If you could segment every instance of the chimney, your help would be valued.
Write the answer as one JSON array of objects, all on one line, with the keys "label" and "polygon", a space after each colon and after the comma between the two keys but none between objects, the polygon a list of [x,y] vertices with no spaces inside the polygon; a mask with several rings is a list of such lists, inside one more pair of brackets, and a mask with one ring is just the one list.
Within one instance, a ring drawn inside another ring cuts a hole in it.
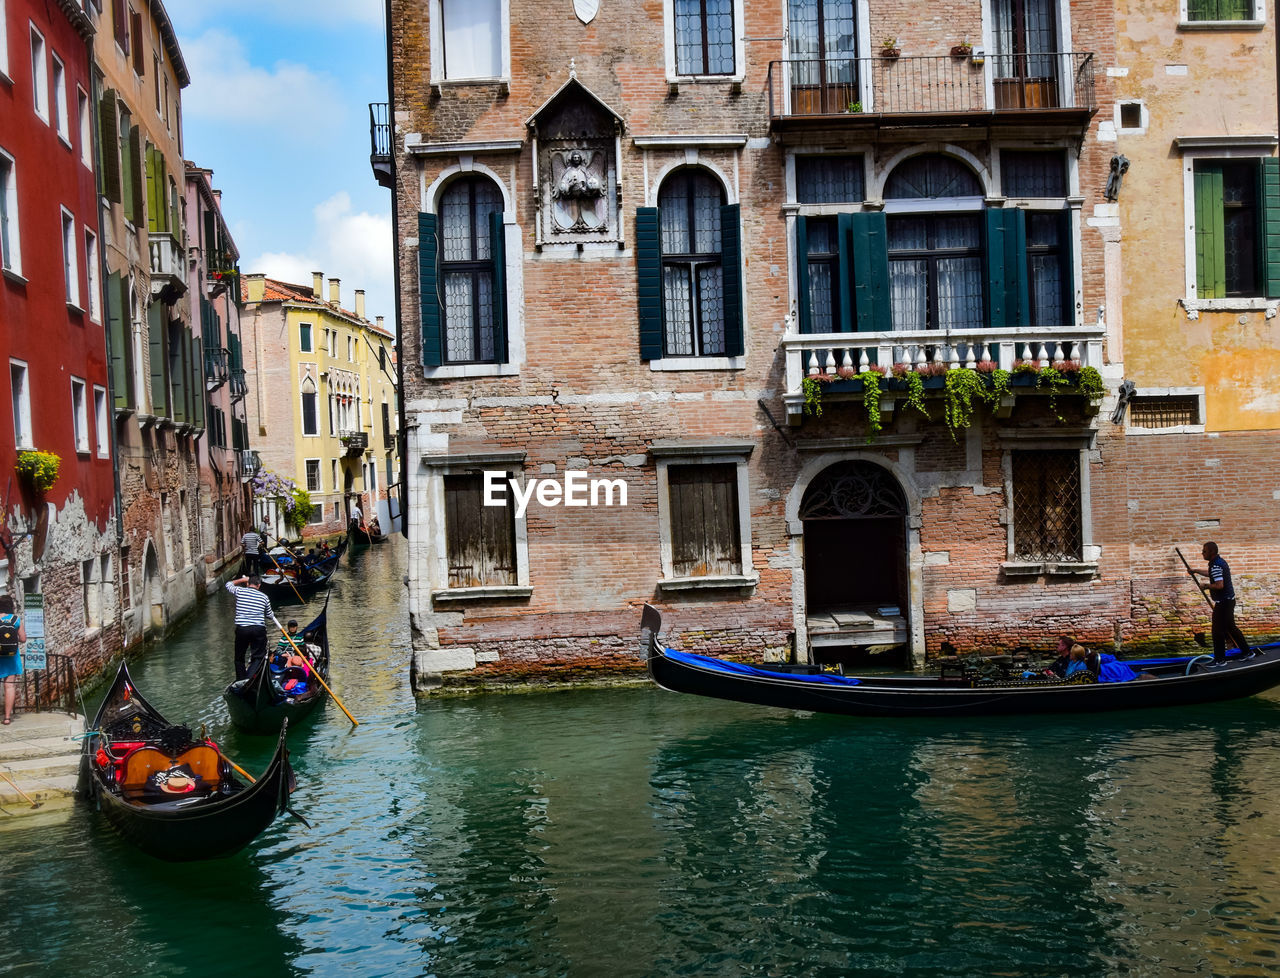
[{"label": "chimney", "polygon": [[340,305],[340,278],[328,278],[329,288],[329,301],[335,305]]},{"label": "chimney", "polygon": [[384,323],[384,317],[380,315],[376,317],[376,324],[379,330],[382,331],[384,330],[383,321]]},{"label": "chimney", "polygon": [[322,299],[323,293],[323,281],[324,277],[323,272],[315,271],[313,274],[313,296],[318,300]]},{"label": "chimney", "polygon": [[263,301],[265,292],[265,274],[261,273],[245,275],[246,295],[245,301],[250,304],[258,304]]},{"label": "chimney", "polygon": [[365,320],[365,290],[355,290],[355,312],[357,319]]}]

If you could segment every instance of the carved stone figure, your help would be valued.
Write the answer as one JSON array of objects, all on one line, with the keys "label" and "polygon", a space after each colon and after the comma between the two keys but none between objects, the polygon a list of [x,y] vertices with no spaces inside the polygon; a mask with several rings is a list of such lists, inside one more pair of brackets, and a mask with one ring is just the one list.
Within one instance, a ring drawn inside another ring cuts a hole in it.
[{"label": "carved stone figure", "polygon": [[553,203],[553,213],[557,229],[564,231],[595,231],[604,227],[607,219],[606,200],[606,185],[602,153],[574,149],[552,154],[552,174],[551,195]]}]

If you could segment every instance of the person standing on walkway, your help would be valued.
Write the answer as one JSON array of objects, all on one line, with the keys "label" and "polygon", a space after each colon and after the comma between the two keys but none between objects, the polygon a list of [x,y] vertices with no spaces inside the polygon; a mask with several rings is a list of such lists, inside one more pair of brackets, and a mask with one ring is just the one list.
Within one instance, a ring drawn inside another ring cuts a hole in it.
[{"label": "person standing on walkway", "polygon": [[[266,655],[266,621],[275,619],[269,597],[260,591],[261,581],[256,574],[226,582],[225,589],[235,597],[235,642],[234,661],[237,680],[243,679],[255,669]],[[249,657],[248,669],[245,663],[246,650]]]},{"label": "person standing on walkway", "polygon": [[242,538],[242,545],[244,556],[244,570],[247,575],[259,575],[261,570],[260,561],[260,551],[265,543],[264,537],[252,525]]},{"label": "person standing on walkway", "polygon": [[21,618],[16,614],[14,599],[9,595],[2,595],[0,599],[0,677],[3,681],[4,689],[4,711],[3,726],[11,723],[16,697],[16,680],[23,672],[21,648],[27,638]]},{"label": "person standing on walkway", "polygon": [[1234,591],[1230,569],[1226,561],[1220,556],[1217,544],[1211,541],[1203,544],[1202,555],[1209,565],[1205,571],[1192,570],[1193,575],[1207,577],[1207,583],[1199,587],[1213,601],[1212,622],[1212,636],[1215,665],[1226,661],[1225,644],[1227,637],[1237,646],[1242,656],[1251,657],[1254,653],[1235,621],[1236,596]]}]

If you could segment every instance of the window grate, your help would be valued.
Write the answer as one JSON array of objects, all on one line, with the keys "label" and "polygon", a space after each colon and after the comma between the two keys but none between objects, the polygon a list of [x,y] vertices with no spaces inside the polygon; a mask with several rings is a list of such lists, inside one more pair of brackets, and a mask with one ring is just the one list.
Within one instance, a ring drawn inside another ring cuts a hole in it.
[{"label": "window grate", "polygon": [[1131,426],[1145,428],[1166,428],[1199,424],[1199,398],[1194,395],[1174,395],[1172,396],[1138,396],[1131,399],[1129,405],[1129,422]]},{"label": "window grate", "polygon": [[1082,546],[1081,491],[1079,452],[1070,450],[1055,451],[1014,451],[1013,463],[1014,559],[1024,561],[1081,561],[1083,556]]}]

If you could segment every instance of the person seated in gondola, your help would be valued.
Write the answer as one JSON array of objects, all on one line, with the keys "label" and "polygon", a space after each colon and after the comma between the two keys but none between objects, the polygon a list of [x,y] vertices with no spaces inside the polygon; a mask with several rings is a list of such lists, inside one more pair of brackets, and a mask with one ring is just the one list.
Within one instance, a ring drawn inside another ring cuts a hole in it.
[{"label": "person seated in gondola", "polygon": [[310,667],[310,662],[304,658],[306,650],[304,636],[298,632],[298,622],[294,619],[290,619],[286,624],[286,633],[278,640],[272,665],[281,669],[293,668],[304,669]]},{"label": "person seated in gondola", "polygon": [[1073,637],[1066,635],[1059,635],[1056,649],[1058,657],[1043,673],[1047,676],[1055,676],[1059,678],[1066,678],[1067,670],[1071,662],[1071,649],[1078,644]]},{"label": "person seated in gondola", "polygon": [[381,532],[378,518],[375,514],[369,521],[367,527],[368,533],[372,536],[380,536]]}]

